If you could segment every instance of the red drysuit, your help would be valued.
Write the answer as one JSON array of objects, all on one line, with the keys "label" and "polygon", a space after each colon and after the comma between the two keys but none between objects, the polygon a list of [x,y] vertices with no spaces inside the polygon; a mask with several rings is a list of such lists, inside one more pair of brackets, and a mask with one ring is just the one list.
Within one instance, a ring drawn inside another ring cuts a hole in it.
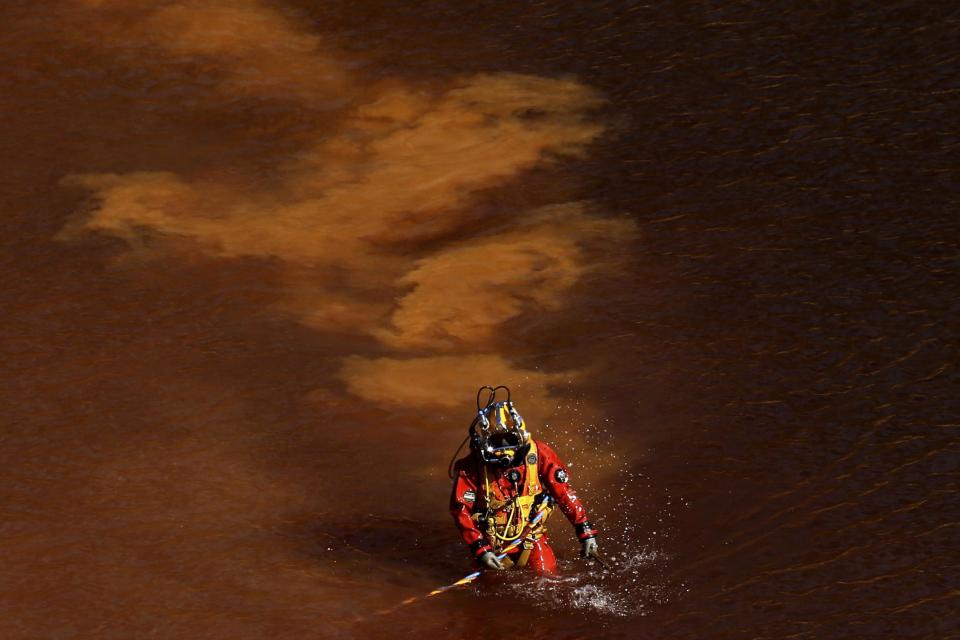
[{"label": "red drysuit", "polygon": [[[490,541],[470,517],[487,509],[483,473],[476,456],[472,453],[457,461],[454,468],[454,476],[450,507],[454,521],[463,539],[477,558],[487,551],[493,551]],[[535,441],[536,447],[535,461],[540,487],[554,498],[557,506],[576,528],[578,538],[582,541],[595,536],[597,532],[587,521],[587,514],[581,502],[570,488],[568,475],[564,464],[550,446],[541,441]],[[522,462],[516,466],[508,468],[487,466],[487,476],[491,484],[496,483],[497,492],[509,498],[516,495],[516,487],[523,495],[531,484],[526,477],[528,465]],[[535,542],[528,561],[529,566],[537,573],[550,573],[556,570],[556,559],[545,534]],[[507,480],[507,474],[512,468],[520,472],[520,480],[515,484]],[[509,556],[514,560],[521,552],[517,550]]]}]

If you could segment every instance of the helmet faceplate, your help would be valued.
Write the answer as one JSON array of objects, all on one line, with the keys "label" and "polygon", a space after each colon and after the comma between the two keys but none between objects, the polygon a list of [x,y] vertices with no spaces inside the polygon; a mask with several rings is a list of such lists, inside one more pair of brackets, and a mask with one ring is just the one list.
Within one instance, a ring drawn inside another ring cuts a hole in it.
[{"label": "helmet faceplate", "polygon": [[523,419],[510,401],[491,402],[479,411],[471,431],[471,446],[480,456],[484,463],[497,466],[507,467],[515,465],[522,461],[530,440],[530,436]]}]

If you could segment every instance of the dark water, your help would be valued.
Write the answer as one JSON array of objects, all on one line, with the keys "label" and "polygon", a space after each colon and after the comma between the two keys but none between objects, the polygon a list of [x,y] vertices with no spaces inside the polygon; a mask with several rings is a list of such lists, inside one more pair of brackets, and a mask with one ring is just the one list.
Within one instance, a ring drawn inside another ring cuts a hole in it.
[{"label": "dark water", "polygon": [[[520,633],[533,638],[949,638],[957,636],[957,282],[960,17],[953,3],[359,3],[76,0],[0,7],[0,249],[3,429],[0,433],[0,636],[7,638],[281,638],[478,637]],[[564,573],[548,580],[512,574],[379,616],[376,612],[457,578],[470,568],[446,513],[446,464],[469,422],[474,389],[484,383],[509,383],[532,427],[563,454],[618,566],[605,574],[583,564],[564,522],[551,524]]]}]

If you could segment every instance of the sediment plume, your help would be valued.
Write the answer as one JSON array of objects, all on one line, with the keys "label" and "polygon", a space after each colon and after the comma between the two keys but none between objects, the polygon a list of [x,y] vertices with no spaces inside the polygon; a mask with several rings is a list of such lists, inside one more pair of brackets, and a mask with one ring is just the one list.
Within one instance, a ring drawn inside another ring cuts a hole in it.
[{"label": "sediment plume", "polygon": [[[544,313],[562,306],[565,294],[586,272],[600,267],[596,257],[634,233],[626,220],[595,215],[587,202],[561,202],[524,211],[480,213],[477,204],[484,190],[522,179],[527,171],[560,158],[580,155],[605,129],[591,114],[603,99],[579,80],[491,72],[453,78],[426,87],[399,80],[363,80],[311,26],[257,2],[101,2],[81,3],[125,22],[103,31],[113,47],[157,49],[177,64],[199,64],[211,74],[210,104],[221,104],[224,94],[238,101],[253,99],[289,102],[316,115],[316,125],[297,128],[297,152],[274,169],[269,179],[248,181],[249,167],[213,167],[189,175],[157,170],[70,175],[64,183],[89,190],[96,205],[62,231],[65,239],[92,232],[125,239],[131,252],[174,253],[185,245],[217,259],[254,258],[278,262],[281,276],[275,311],[317,330],[345,331],[369,336],[382,343],[383,356],[354,355],[345,360],[339,377],[350,391],[376,404],[393,402],[370,388],[391,388],[390,376],[416,375],[425,366],[458,393],[484,382],[518,382],[525,377],[543,405],[552,375],[519,369],[497,352],[496,332],[522,313]],[[496,218],[488,230],[476,231],[476,221],[484,215]],[[429,404],[432,400],[408,393],[407,402]]]}]

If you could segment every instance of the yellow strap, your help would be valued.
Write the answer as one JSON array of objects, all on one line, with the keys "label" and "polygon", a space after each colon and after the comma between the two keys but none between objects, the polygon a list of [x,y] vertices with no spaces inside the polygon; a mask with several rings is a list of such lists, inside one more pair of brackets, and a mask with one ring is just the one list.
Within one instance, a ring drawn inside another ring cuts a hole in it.
[{"label": "yellow strap", "polygon": [[516,566],[521,568],[525,567],[528,562],[531,553],[531,549],[524,548],[521,552],[516,563]]},{"label": "yellow strap", "polygon": [[[513,498],[510,503],[510,508],[507,514],[507,521],[502,535],[497,529],[496,522],[492,523],[492,533],[495,541],[510,542],[517,539],[529,520],[528,509],[520,505],[520,497],[533,497],[540,493],[541,486],[539,482],[538,469],[538,450],[535,441],[531,441],[524,462],[526,466],[526,479],[523,493]],[[487,468],[484,464],[483,468],[486,503],[487,508],[490,509],[494,493],[490,482]],[[515,526],[517,533],[514,537],[507,536],[506,532],[513,523],[515,516],[519,516],[519,520]],[[537,529],[543,529],[541,524]],[[498,498],[496,502],[502,502]]]},{"label": "yellow strap", "polygon": [[489,509],[491,492],[490,488],[488,475],[486,465],[483,465],[483,469],[485,489],[485,500],[487,509]]},{"label": "yellow strap", "polygon": [[538,449],[535,441],[531,437],[530,444],[530,448],[526,456],[526,478],[527,490],[525,495],[535,495],[540,492],[540,487],[538,477]]},{"label": "yellow strap", "polygon": [[[531,439],[530,443],[530,447],[525,459],[526,471],[526,492],[522,495],[537,495],[540,491],[540,486],[538,476],[538,449],[535,441]],[[483,468],[486,503],[489,509],[491,494],[491,488],[489,480],[487,467],[483,464]]]}]

